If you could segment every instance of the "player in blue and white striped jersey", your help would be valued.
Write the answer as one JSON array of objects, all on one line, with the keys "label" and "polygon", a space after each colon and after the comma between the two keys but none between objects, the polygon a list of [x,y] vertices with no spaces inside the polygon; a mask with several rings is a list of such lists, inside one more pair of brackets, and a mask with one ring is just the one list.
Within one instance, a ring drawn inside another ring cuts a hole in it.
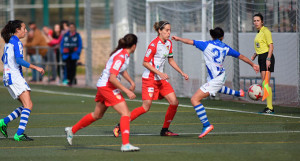
[{"label": "player in blue and white striped jersey", "polygon": [[222,28],[216,27],[215,29],[211,29],[210,34],[213,40],[207,41],[199,41],[182,38],[175,36],[172,37],[172,40],[179,41],[191,45],[195,46],[203,52],[208,74],[207,81],[208,82],[203,85],[198,90],[191,98],[191,102],[200,120],[203,125],[203,130],[199,137],[202,138],[206,135],[215,128],[209,123],[204,106],[202,105],[201,100],[209,96],[210,95],[214,95],[221,90],[224,85],[226,77],[225,74],[225,68],[222,66],[226,56],[230,56],[238,58],[242,60],[252,66],[256,73],[260,72],[259,71],[259,65],[255,64],[245,56],[234,50],[231,47],[224,43],[222,41],[224,37],[224,32]]},{"label": "player in blue and white striped jersey", "polygon": [[17,118],[21,117],[19,126],[17,132],[13,138],[17,141],[29,141],[34,140],[28,137],[24,133],[29,117],[33,105],[30,96],[30,88],[23,76],[22,66],[36,70],[42,74],[44,74],[44,69],[31,64],[23,60],[23,47],[22,42],[18,39],[24,38],[27,32],[25,24],[20,20],[14,20],[8,22],[2,30],[1,35],[5,42],[4,52],[2,57],[2,61],[4,65],[3,77],[3,81],[4,85],[8,90],[10,94],[14,99],[17,99],[23,104],[6,117],[0,120],[0,130],[2,134],[6,137],[8,137],[7,132],[7,124]]}]

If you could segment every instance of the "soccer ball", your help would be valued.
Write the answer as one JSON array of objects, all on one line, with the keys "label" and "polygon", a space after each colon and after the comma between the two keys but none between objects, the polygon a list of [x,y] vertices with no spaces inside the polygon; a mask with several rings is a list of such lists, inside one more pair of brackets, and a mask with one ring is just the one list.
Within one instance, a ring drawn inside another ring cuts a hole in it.
[{"label": "soccer ball", "polygon": [[260,99],[263,95],[263,93],[261,85],[255,84],[254,84],[250,86],[248,90],[248,94],[249,98],[256,101]]}]

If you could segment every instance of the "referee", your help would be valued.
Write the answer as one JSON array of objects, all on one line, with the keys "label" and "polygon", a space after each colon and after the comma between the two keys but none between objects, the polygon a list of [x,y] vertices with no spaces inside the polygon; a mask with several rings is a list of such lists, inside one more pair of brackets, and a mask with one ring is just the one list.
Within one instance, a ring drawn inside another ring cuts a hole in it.
[{"label": "referee", "polygon": [[[258,13],[253,16],[253,21],[254,25],[258,31],[256,36],[254,40],[254,46],[256,53],[251,57],[252,61],[256,58],[257,54],[258,56],[258,63],[260,67],[261,79],[264,80],[266,75],[266,71],[270,71],[269,74],[269,80],[271,77],[271,72],[274,72],[275,58],[273,54],[273,49],[274,49],[271,32],[268,28],[263,25],[264,23],[262,14]],[[267,100],[267,106],[261,113],[273,114],[274,113],[274,109],[272,105],[272,90],[270,86],[269,88],[269,95],[266,100]]]}]

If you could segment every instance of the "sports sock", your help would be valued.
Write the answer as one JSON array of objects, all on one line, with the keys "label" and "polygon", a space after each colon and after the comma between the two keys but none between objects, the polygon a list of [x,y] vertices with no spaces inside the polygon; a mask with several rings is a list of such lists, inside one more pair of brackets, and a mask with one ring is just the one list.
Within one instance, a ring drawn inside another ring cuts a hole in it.
[{"label": "sports sock", "polygon": [[24,132],[26,128],[26,126],[28,122],[29,116],[31,112],[31,110],[26,108],[25,107],[22,111],[20,118],[20,123],[17,131],[17,135],[22,135]]},{"label": "sports sock", "polygon": [[198,117],[205,128],[206,127],[210,125],[210,124],[208,120],[204,106],[201,104],[194,106],[194,108]]},{"label": "sports sock", "polygon": [[269,94],[267,98],[266,97],[267,101],[267,107],[272,110],[273,110],[272,101],[272,89],[273,88],[269,87]]},{"label": "sports sock", "polygon": [[177,111],[177,109],[178,105],[169,105],[169,106],[166,113],[165,118],[164,125],[163,123],[163,128],[169,128],[170,123],[171,123]]},{"label": "sports sock", "polygon": [[237,96],[239,97],[240,96],[240,92],[238,91],[236,91],[226,86],[222,86],[222,87],[219,91],[219,93],[230,95]]},{"label": "sports sock", "polygon": [[95,121],[97,121],[93,118],[92,113],[90,113],[86,115],[80,120],[72,127],[72,133],[74,134],[79,130],[89,125]]},{"label": "sports sock", "polygon": [[120,120],[120,126],[122,137],[122,144],[125,145],[129,143],[130,127],[130,117],[128,116],[122,116]]},{"label": "sports sock", "polygon": [[147,112],[145,110],[142,106],[140,107],[138,107],[133,110],[132,110],[130,118],[130,121],[133,121],[134,120],[141,115]]},{"label": "sports sock", "polygon": [[25,107],[21,106],[17,108],[13,111],[13,112],[6,117],[4,119],[4,123],[7,124],[20,116],[22,111],[24,108]]}]

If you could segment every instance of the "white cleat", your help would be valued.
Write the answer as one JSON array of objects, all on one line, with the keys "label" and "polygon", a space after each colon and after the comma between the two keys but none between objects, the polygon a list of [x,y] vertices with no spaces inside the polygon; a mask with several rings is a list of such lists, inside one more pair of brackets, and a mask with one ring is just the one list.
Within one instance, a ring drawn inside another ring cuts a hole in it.
[{"label": "white cleat", "polygon": [[73,136],[72,127],[66,127],[65,130],[67,140],[70,146],[71,144],[72,146],[72,142]]},{"label": "white cleat", "polygon": [[129,152],[138,151],[141,149],[138,147],[136,147],[132,145],[129,143],[125,145],[122,145],[121,147],[121,151],[124,152]]}]

